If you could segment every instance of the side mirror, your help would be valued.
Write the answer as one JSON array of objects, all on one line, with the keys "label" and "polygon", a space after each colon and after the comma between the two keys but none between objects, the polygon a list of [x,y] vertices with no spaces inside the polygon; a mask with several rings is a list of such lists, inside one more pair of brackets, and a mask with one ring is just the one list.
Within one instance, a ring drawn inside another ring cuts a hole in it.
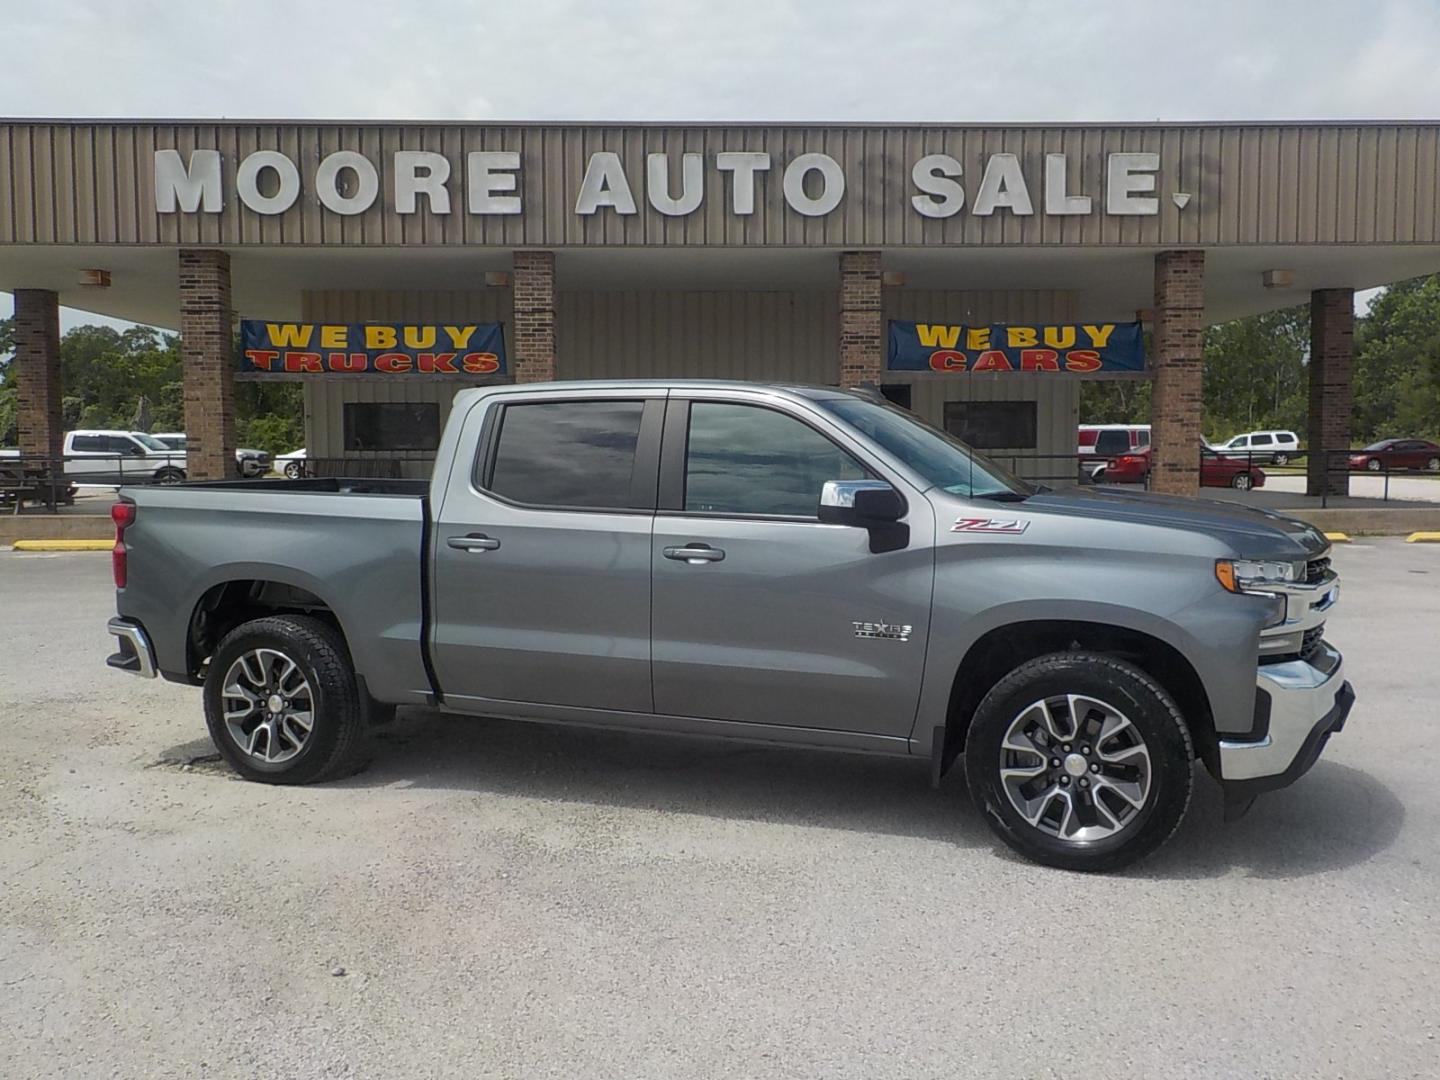
[{"label": "side mirror", "polygon": [[146,448],[138,443],[130,442],[126,453],[132,456],[146,456],[147,452]]},{"label": "side mirror", "polygon": [[822,489],[817,519],[822,523],[864,528],[869,532],[871,553],[879,553],[901,549],[908,546],[909,526],[899,522],[907,510],[904,498],[888,482],[876,480],[826,481]]}]

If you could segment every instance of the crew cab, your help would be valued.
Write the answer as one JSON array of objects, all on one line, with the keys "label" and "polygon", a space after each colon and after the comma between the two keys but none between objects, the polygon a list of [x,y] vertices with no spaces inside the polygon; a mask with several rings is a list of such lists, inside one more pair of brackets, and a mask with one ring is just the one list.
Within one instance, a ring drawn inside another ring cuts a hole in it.
[{"label": "crew cab", "polygon": [[1232,811],[1303,774],[1346,720],[1354,696],[1323,629],[1339,593],[1325,538],[1307,524],[1239,506],[1088,487],[1060,493],[1024,482],[907,412],[862,392],[746,383],[621,381],[483,387],[457,394],[430,481],[262,480],[125,488],[115,508],[116,669],[201,686],[205,718],[219,753],[244,778],[295,784],[344,776],[367,761],[369,730],[397,706],[428,706],[448,712],[890,754],[925,764],[934,783],[961,757],[978,810],[1005,844],[1042,863],[1088,871],[1126,866],[1171,836],[1188,805],[1196,756],[1222,785]]},{"label": "crew cab", "polygon": [[77,484],[105,486],[147,482],[165,484],[178,483],[186,479],[186,455],[182,452],[176,452],[159,440],[142,432],[88,429],[68,432],[64,435],[63,450],[66,475]]}]

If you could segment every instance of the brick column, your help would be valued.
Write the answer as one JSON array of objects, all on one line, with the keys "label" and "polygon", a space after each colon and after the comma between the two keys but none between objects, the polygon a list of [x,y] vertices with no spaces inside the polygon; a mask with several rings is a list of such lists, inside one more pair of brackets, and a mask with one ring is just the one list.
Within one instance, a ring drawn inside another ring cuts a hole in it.
[{"label": "brick column", "polygon": [[179,252],[180,325],[185,425],[187,438],[187,474],[189,479],[226,479],[235,477],[234,364],[231,306],[231,281],[229,255],[224,251],[187,249]]},{"label": "brick column", "polygon": [[1307,495],[1348,495],[1348,463],[1344,455],[1332,452],[1349,449],[1351,432],[1354,305],[1353,288],[1314,290],[1311,295],[1311,335],[1309,364],[1309,416],[1307,446],[1311,452],[1307,460]]},{"label": "brick column", "polygon": [[555,331],[555,257],[552,251],[516,251],[513,256],[513,378],[518,383],[551,381],[557,378],[557,365]]},{"label": "brick column", "polygon": [[1199,494],[1199,459],[1202,436],[1203,369],[1204,252],[1200,250],[1163,251],[1155,255],[1153,340],[1152,445],[1151,488],[1157,492],[1191,496]]},{"label": "brick column", "polygon": [[850,251],[840,254],[839,339],[839,385],[850,389],[868,381],[878,386],[883,372],[885,349],[882,320],[882,294],[879,251]]},{"label": "brick column", "polygon": [[15,362],[18,385],[18,440],[22,456],[48,460],[57,465],[61,462],[63,449],[62,391],[59,348],[58,296],[55,291],[36,289],[17,289],[14,293]]}]

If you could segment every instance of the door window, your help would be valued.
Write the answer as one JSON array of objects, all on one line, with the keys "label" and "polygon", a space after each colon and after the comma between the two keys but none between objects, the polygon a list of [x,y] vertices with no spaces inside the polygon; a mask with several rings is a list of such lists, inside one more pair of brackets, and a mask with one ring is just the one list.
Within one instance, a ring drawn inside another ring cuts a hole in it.
[{"label": "door window", "polygon": [[136,441],[125,436],[104,436],[106,450],[110,453],[116,455],[143,456],[144,448]]},{"label": "door window", "polygon": [[1271,435],[1267,434],[1257,434],[1252,437],[1252,444],[1255,446],[1269,446],[1273,445],[1273,439]]},{"label": "door window", "polygon": [[863,479],[871,474],[832,441],[798,419],[765,407],[697,401],[691,407],[687,453],[684,509],[688,512],[816,518],[822,486],[826,481]]},{"label": "door window", "polygon": [[1247,436],[1239,436],[1231,440],[1229,446],[1236,448],[1247,448],[1249,444],[1249,440]]},{"label": "door window", "polygon": [[1150,431],[1142,429],[1135,430],[1135,443],[1137,447],[1145,447],[1150,445],[1151,439],[1151,435]]},{"label": "door window", "polygon": [[101,436],[89,435],[75,435],[72,440],[71,448],[72,452],[79,453],[105,452],[107,448],[105,438]]},{"label": "door window", "polygon": [[491,492],[512,502],[541,507],[600,509],[649,508],[634,497],[632,482],[644,402],[636,401],[579,401],[508,405],[504,410],[488,483],[483,485]]}]

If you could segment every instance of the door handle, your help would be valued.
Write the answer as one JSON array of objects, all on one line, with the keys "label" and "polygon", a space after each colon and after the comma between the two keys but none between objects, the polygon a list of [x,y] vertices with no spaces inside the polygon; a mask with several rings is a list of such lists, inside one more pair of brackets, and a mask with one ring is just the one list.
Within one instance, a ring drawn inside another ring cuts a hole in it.
[{"label": "door handle", "polygon": [[725,551],[701,543],[696,543],[683,546],[670,546],[663,549],[664,558],[685,562],[691,565],[700,565],[707,562],[719,562],[725,558]]},{"label": "door handle", "polygon": [[498,549],[501,541],[478,533],[461,536],[453,536],[448,538],[446,542],[449,547],[465,551],[488,551]]}]

